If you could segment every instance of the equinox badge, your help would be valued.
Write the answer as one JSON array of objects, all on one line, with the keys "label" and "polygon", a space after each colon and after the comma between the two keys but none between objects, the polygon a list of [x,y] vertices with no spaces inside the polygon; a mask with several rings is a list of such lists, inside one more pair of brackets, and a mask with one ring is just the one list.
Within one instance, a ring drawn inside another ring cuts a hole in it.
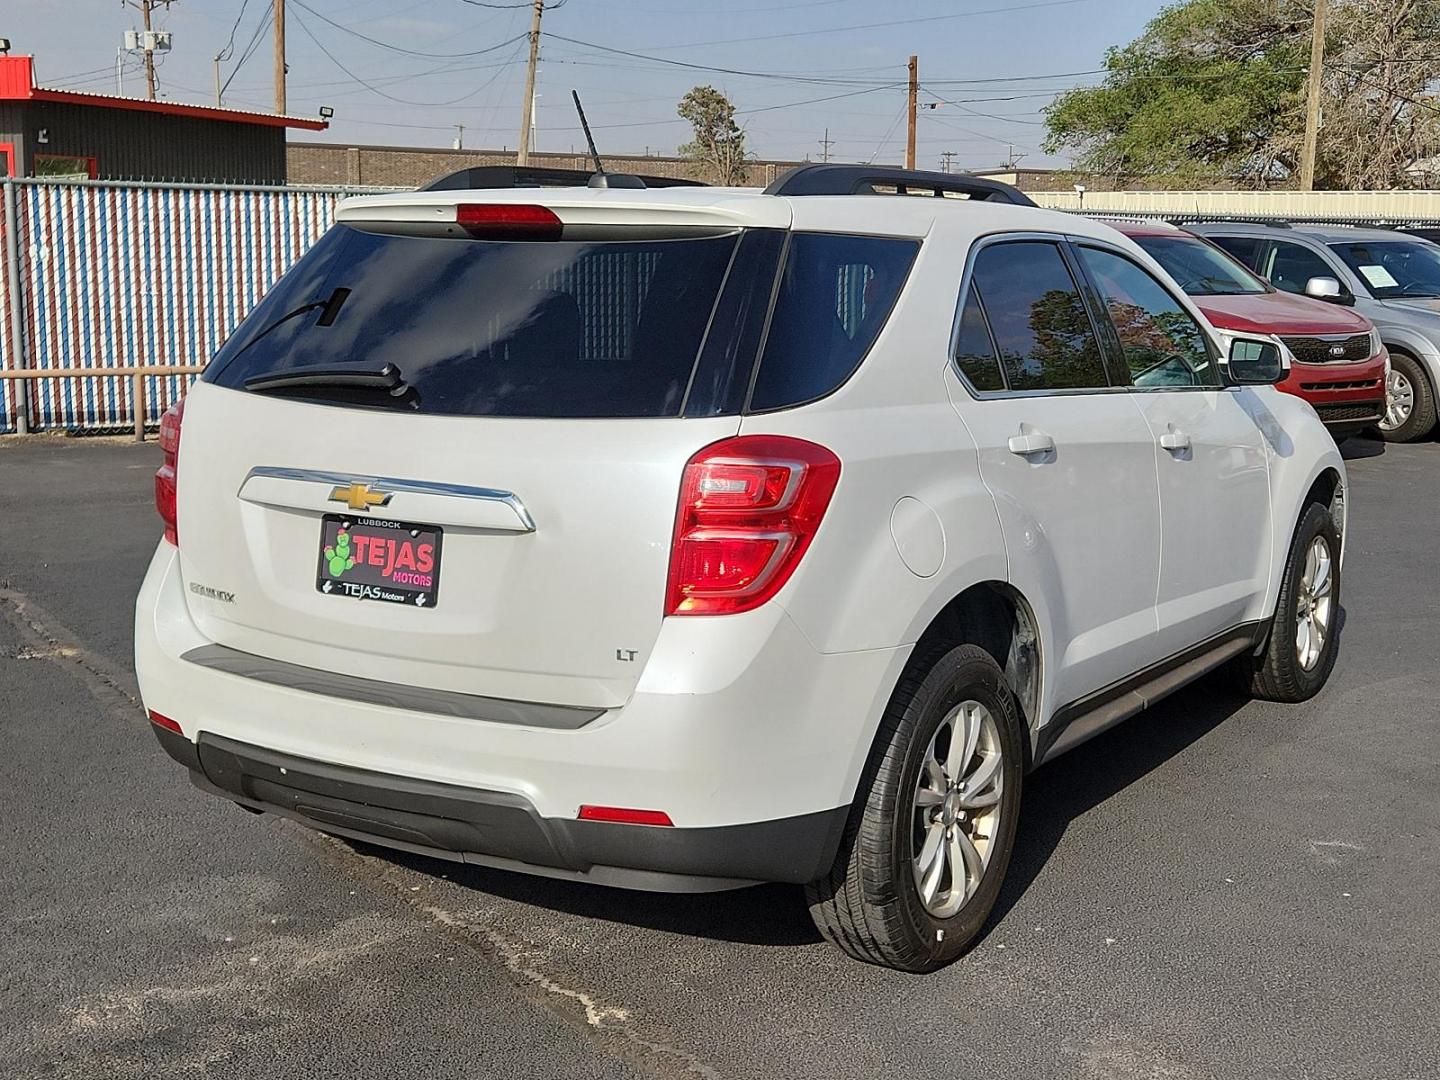
[{"label": "equinox badge", "polygon": [[335,486],[328,497],[330,501],[344,502],[351,510],[364,511],[374,507],[387,505],[393,493],[372,490],[369,484],[358,482],[353,482],[346,486]]}]

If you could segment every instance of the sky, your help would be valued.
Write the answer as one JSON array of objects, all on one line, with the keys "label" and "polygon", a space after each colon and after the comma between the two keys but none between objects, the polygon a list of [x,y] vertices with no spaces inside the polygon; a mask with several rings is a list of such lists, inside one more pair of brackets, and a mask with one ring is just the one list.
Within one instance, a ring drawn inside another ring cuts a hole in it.
[{"label": "sky", "polygon": [[[911,52],[919,56],[920,102],[917,163],[938,169],[947,150],[956,169],[995,168],[1013,152],[1027,167],[1065,164],[1043,153],[1043,108],[1060,89],[1096,83],[1106,47],[1131,41],[1162,6],[1155,0],[915,0],[905,5],[864,0],[547,0],[537,87],[536,150],[568,151],[584,144],[569,94],[578,89],[602,153],[674,153],[690,132],[674,110],[687,89],[707,82],[730,96],[752,152],[761,158],[819,159],[828,128],[830,160],[897,162],[903,158],[906,63]],[[359,145],[451,146],[462,124],[465,148],[515,147],[519,137],[530,0],[287,0],[288,112],[312,116],[328,105],[336,115],[327,133],[292,133],[291,138]],[[269,0],[176,0],[157,10],[155,25],[173,34],[173,50],[158,57],[160,93],[170,100],[214,104],[215,55],[229,52],[220,69],[226,106],[269,110],[274,100]],[[46,86],[115,93],[117,49],[126,29],[140,26],[139,12],[118,0],[6,0],[0,30],[15,52],[35,55],[38,82]],[[144,96],[143,69],[133,56],[124,63],[124,93]]]}]

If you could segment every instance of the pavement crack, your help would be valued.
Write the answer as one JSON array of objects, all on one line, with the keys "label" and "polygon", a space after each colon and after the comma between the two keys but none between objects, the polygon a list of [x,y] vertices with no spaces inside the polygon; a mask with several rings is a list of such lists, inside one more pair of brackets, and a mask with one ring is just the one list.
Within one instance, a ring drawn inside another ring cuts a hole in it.
[{"label": "pavement crack", "polygon": [[118,668],[88,648],[74,632],[20,591],[8,586],[0,588],[0,617],[15,628],[21,639],[21,646],[13,656],[17,660],[50,662],[69,669],[100,702],[126,714],[143,713],[138,687],[129,673]]},{"label": "pavement crack", "polygon": [[647,1036],[638,1029],[632,1010],[569,984],[553,972],[544,971],[536,959],[542,950],[532,948],[479,919],[455,913],[416,894],[414,886],[403,875],[408,872],[379,858],[360,853],[344,841],[286,822],[349,874],[386,887],[429,922],[481,954],[499,962],[518,985],[529,989],[531,998],[581,1030],[616,1040],[613,1048],[633,1063],[664,1076],[696,1076],[719,1080],[720,1073],[696,1055],[670,1043]]}]

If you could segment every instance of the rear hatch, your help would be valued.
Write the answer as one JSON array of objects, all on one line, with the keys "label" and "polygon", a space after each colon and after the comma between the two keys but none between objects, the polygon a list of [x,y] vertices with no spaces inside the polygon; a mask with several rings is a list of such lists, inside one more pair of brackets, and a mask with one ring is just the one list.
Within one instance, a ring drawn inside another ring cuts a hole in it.
[{"label": "rear hatch", "polygon": [[736,433],[788,220],[783,199],[740,196],[580,191],[545,195],[547,210],[525,203],[523,192],[410,194],[347,203],[338,223],[259,305],[222,349],[186,403],[178,473],[178,537],[191,614],[208,639],[236,650],[312,668],[401,684],[522,700],[605,708],[626,702],[660,629],[680,478],[687,459],[703,446]]}]

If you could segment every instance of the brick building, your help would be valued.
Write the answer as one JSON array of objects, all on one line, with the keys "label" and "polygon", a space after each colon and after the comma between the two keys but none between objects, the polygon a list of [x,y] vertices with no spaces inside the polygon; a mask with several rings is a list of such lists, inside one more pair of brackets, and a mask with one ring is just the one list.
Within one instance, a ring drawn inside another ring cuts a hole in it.
[{"label": "brick building", "polygon": [[276,185],[286,182],[286,132],[289,127],[321,132],[328,126],[323,120],[48,88],[36,85],[32,56],[0,56],[0,176],[68,176],[95,179],[203,182]]},{"label": "brick building", "polygon": [[[514,150],[459,150],[390,146],[348,146],[326,143],[290,142],[287,147],[287,175],[290,184],[411,188],[419,186],[448,173],[472,166],[515,164]],[[690,162],[678,157],[606,154],[602,156],[607,169],[618,172],[632,172],[684,178],[692,177]],[[531,152],[530,163],[535,166],[585,170],[592,167],[588,155]],[[749,183],[761,187],[803,161],[756,161],[751,164]]]}]

